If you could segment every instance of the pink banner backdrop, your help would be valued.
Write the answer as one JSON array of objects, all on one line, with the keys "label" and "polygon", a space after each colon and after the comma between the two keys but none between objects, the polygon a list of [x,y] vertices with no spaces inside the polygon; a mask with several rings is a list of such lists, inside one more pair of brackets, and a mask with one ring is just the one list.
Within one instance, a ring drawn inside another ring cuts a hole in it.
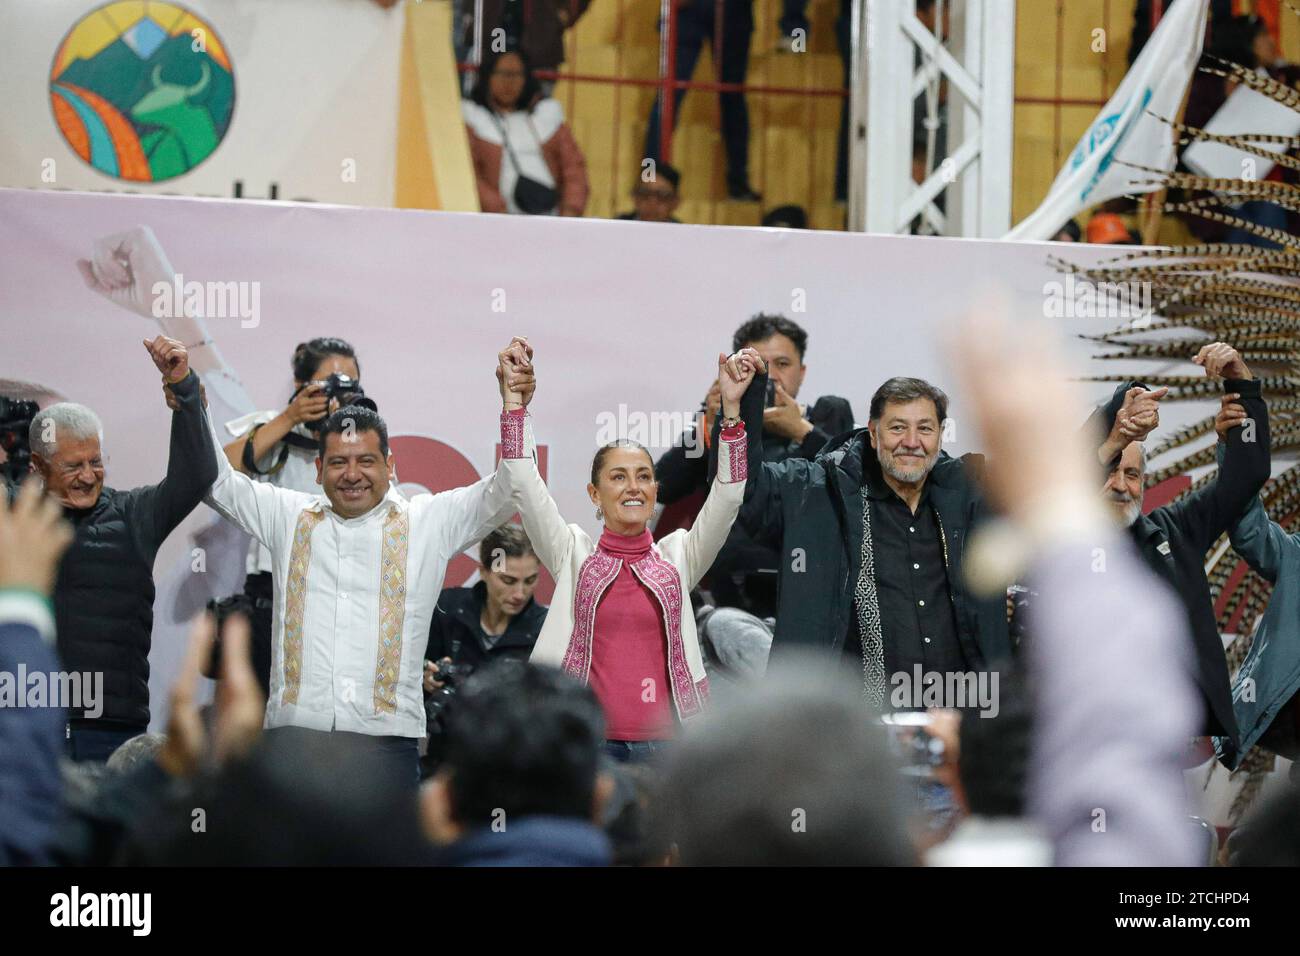
[{"label": "pink banner backdrop", "polygon": [[[1116,250],[1081,246],[364,209],[338,206],[0,190],[0,381],[88,404],[103,418],[109,483],[122,488],[158,480],[166,467],[168,416],[158,378],[140,341],[164,330],[146,309],[132,311],[88,288],[77,266],[105,236],[152,236],[184,283],[234,283],[258,314],[208,317],[207,328],[226,366],[204,376],[218,424],[254,408],[282,408],[292,390],[289,360],[296,344],[317,335],[342,336],[359,350],[363,383],[389,422],[400,477],[409,492],[467,484],[495,466],[497,434],[496,352],[517,333],[536,346],[539,387],[532,409],[550,485],[565,516],[594,532],[597,524],[585,489],[596,444],[625,429],[660,452],[698,409],[735,328],[756,311],[783,312],[809,331],[804,400],[828,393],[847,396],[863,422],[870,393],[887,377],[905,373],[949,385],[942,349],[946,328],[980,302],[994,300],[1026,322],[1043,320],[1048,290],[1061,279],[1048,263],[1049,252],[1090,263]],[[169,539],[155,567],[159,590],[152,660],[155,725],[180,656],[186,619],[211,595],[233,592],[242,579],[241,541],[202,507]],[[1074,336],[1123,324],[1113,317],[1057,319],[1079,372],[1156,371],[1152,363],[1092,362],[1093,347]],[[963,427],[961,393],[951,388],[953,424],[945,446],[958,453],[978,448],[978,438]],[[1206,413],[1204,408],[1169,406],[1161,431]],[[464,583],[473,572],[468,557],[450,569],[448,583]],[[196,547],[205,548],[206,574],[191,570]],[[1093,384],[1084,392],[1100,399],[1112,386]]]}]

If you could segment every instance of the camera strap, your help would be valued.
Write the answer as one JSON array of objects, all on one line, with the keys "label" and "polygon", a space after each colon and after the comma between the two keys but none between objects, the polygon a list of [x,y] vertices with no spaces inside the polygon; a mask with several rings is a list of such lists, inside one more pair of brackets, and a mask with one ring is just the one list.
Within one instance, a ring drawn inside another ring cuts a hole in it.
[{"label": "camera strap", "polygon": [[301,449],[315,452],[319,450],[318,440],[290,431],[281,439],[284,443]]},{"label": "camera strap", "polygon": [[289,444],[286,440],[292,436],[292,432],[286,434],[285,439],[281,443],[281,451],[275,464],[268,471],[263,471],[258,468],[254,457],[254,439],[257,432],[263,425],[258,424],[253,426],[243,447],[241,462],[248,473],[263,476],[268,476],[276,474],[283,468],[289,453]]}]

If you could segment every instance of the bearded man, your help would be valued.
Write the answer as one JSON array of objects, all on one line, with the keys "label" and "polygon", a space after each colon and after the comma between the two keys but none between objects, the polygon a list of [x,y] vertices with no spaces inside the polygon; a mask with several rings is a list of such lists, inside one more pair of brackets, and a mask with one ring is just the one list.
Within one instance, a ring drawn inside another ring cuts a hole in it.
[{"label": "bearded man", "polygon": [[[1098,434],[1106,434],[1097,456],[1108,473],[1101,493],[1120,524],[1127,528],[1144,561],[1177,592],[1188,615],[1196,660],[1196,679],[1206,711],[1204,733],[1221,738],[1221,759],[1231,767],[1239,736],[1224,649],[1204,568],[1208,549],[1235,524],[1269,478],[1271,466],[1268,412],[1259,385],[1235,348],[1218,342],[1204,346],[1191,361],[1203,366],[1209,378],[1223,381],[1224,395],[1243,410],[1226,429],[1221,466],[1210,483],[1144,515],[1143,504],[1146,461],[1142,440],[1159,424],[1155,406],[1166,390],[1149,391],[1136,381],[1118,387],[1110,402],[1090,419]],[[1142,675],[1131,675],[1140,690]]]},{"label": "bearded man", "polygon": [[[973,530],[990,516],[976,481],[978,455],[956,460],[941,450],[948,400],[942,390],[920,379],[897,377],[886,381],[872,396],[868,425],[831,440],[814,460],[792,459],[751,471],[739,519],[753,536],[781,550],[779,602],[772,654],[779,655],[792,648],[816,648],[845,658],[862,675],[865,695],[878,706],[896,705],[897,676],[966,674],[998,669],[1011,653],[1004,597],[979,597],[967,589],[962,569],[966,544]],[[757,376],[740,406],[752,442],[761,441],[766,376]]]}]

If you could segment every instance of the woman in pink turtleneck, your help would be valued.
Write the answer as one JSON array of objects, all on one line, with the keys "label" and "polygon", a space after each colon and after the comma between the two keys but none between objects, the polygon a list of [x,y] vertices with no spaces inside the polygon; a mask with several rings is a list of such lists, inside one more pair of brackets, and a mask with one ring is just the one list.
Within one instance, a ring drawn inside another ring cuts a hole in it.
[{"label": "woman in pink turtleneck", "polygon": [[530,660],[559,667],[592,687],[606,714],[607,751],[619,759],[639,759],[676,734],[677,723],[700,713],[709,691],[688,593],[713,563],[741,506],[747,470],[747,443],[738,403],[754,374],[765,369],[759,353],[747,347],[731,357],[719,356],[723,422],[718,451],[718,472],[705,503],[690,530],[677,530],[655,543],[647,526],[658,498],[653,462],[646,448],[625,438],[597,450],[587,490],[604,528],[596,541],[577,525],[564,523],[531,458],[522,457],[528,419],[522,409],[506,413],[515,433],[503,450],[504,465],[511,470],[515,501],[538,557],[557,580],[552,604]]}]

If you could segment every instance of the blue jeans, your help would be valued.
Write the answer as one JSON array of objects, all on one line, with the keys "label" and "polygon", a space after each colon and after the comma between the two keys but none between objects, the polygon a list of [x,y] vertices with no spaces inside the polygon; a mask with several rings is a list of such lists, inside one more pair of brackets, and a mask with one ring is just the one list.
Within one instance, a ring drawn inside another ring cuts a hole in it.
[{"label": "blue jeans", "polygon": [[146,732],[146,727],[133,728],[127,727],[97,727],[81,723],[71,725],[65,741],[65,750],[68,757],[74,762],[106,762],[116,749],[128,740]]},{"label": "blue jeans", "polygon": [[656,761],[662,757],[670,742],[665,740],[627,741],[606,740],[604,744],[604,753],[619,763],[644,763]]}]

